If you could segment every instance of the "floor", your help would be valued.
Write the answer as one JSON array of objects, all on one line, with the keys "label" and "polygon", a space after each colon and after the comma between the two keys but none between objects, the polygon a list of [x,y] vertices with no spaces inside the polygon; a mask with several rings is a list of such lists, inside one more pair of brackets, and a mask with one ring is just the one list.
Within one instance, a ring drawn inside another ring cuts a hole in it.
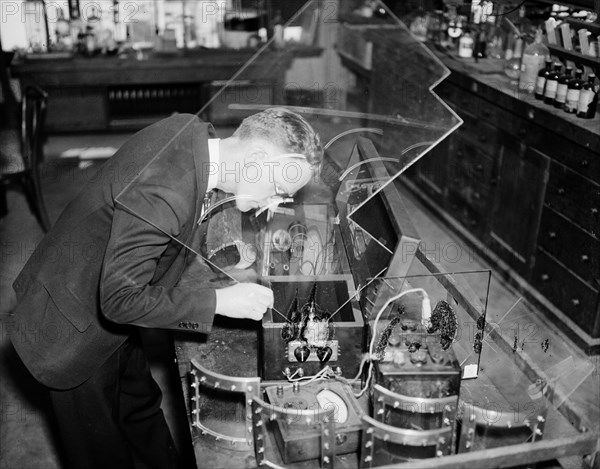
[{"label": "floor", "polygon": [[[57,469],[62,467],[47,399],[39,386],[21,365],[11,346],[2,322],[15,303],[11,283],[43,235],[19,191],[8,190],[9,214],[0,220],[0,469]],[[584,427],[598,429],[600,383],[597,358],[586,357],[558,329],[548,322],[500,279],[492,275],[487,319],[499,334],[512,344],[515,361],[527,361],[553,378],[562,400],[555,405],[562,406],[573,431]],[[92,174],[93,168],[80,167],[77,163],[66,163],[58,157],[70,148],[120,146],[126,138],[126,133],[113,135],[67,136],[50,138],[45,146],[47,162],[44,173],[44,188],[51,220],[55,219],[66,204]],[[456,238],[441,225],[415,200],[407,194],[406,203],[429,254],[449,271],[478,270],[488,268],[472,247]],[[177,440],[182,442],[187,430],[185,421],[181,419],[183,408],[176,385],[177,381],[165,357],[170,357],[167,336],[159,331],[149,331],[144,338],[152,362],[153,373],[165,392],[164,411]],[[481,360],[482,372],[496,384],[503,382],[519,390],[527,379],[503,352],[490,342],[485,344]],[[560,460],[563,467],[578,467],[576,459]],[[221,467],[228,467],[226,458],[221,458]],[[560,433],[558,423],[555,430]]]}]

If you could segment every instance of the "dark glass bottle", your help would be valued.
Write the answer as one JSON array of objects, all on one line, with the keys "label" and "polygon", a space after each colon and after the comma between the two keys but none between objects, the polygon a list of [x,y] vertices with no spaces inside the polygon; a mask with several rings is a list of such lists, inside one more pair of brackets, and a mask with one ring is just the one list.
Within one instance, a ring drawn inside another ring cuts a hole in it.
[{"label": "dark glass bottle", "polygon": [[535,94],[535,98],[539,100],[544,100],[544,92],[545,88],[546,80],[552,71],[552,60],[545,60],[545,68],[540,70],[537,77],[536,83]]},{"label": "dark glass bottle", "polygon": [[571,79],[568,84],[567,94],[565,104],[563,108],[565,112],[570,113],[576,113],[581,90],[583,86],[584,82],[582,79],[583,70],[578,69],[575,74],[575,78]]},{"label": "dark glass bottle", "polygon": [[588,82],[584,84],[580,92],[580,94],[577,111],[577,117],[590,119],[594,118],[597,106],[598,94],[595,83],[596,76],[593,74],[588,75]]},{"label": "dark glass bottle", "polygon": [[571,74],[572,74],[572,67],[567,66],[564,73],[558,78],[556,95],[553,103],[554,107],[562,109],[564,106],[566,101],[566,97],[568,89],[568,85],[569,81],[573,78]]},{"label": "dark glass bottle", "polygon": [[553,71],[549,74],[546,80],[545,88],[544,93],[544,103],[546,104],[553,105],[556,94],[558,83],[558,79],[561,74],[560,72],[563,65],[559,63],[555,63]]}]

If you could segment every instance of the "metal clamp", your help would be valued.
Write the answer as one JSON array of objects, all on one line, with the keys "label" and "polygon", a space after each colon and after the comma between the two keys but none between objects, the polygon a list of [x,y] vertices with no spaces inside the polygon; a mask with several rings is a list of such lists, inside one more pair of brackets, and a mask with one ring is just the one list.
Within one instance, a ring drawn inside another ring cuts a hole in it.
[{"label": "metal clamp", "polygon": [[251,400],[252,404],[252,411],[251,415],[254,440],[254,448],[257,465],[262,466],[267,463],[265,452],[266,452],[266,428],[267,421],[284,420],[288,423],[311,426],[319,422],[321,429],[321,468],[328,469],[333,468],[336,444],[335,443],[335,420],[328,418],[334,415],[335,408],[309,410],[291,409],[287,409],[269,404],[255,395]]},{"label": "metal clamp", "polygon": [[513,412],[504,412],[486,409],[473,405],[462,402],[458,405],[461,407],[461,431],[458,452],[461,453],[471,451],[475,442],[476,426],[483,427],[487,426],[497,428],[502,428],[507,430],[528,427],[531,432],[531,443],[542,439],[543,435],[546,418],[546,408],[535,417],[526,419],[522,423],[514,421]]},{"label": "metal clamp", "polygon": [[[193,379],[191,385],[193,394],[191,398],[192,404],[192,426],[197,429],[203,435],[207,435],[214,438],[216,442],[230,449],[245,450],[251,448],[253,442],[252,421],[252,399],[260,394],[260,377],[232,377],[213,372],[203,367],[194,359],[191,359],[191,372]],[[244,394],[245,402],[245,414],[246,418],[245,431],[245,438],[231,436],[220,433],[209,428],[202,424],[200,417],[200,386]]]},{"label": "metal clamp", "polygon": [[374,462],[373,460],[375,448],[379,441],[394,443],[399,445],[416,447],[433,446],[436,448],[436,457],[440,457],[451,454],[452,440],[452,427],[445,427],[438,429],[420,431],[395,427],[380,422],[368,416],[362,416],[363,426],[363,434],[359,468],[369,468],[373,466]]}]

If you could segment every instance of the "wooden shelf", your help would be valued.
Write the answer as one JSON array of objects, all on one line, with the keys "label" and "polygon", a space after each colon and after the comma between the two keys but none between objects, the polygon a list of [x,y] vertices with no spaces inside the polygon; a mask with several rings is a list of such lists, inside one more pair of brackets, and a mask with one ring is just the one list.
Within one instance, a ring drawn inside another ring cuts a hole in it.
[{"label": "wooden shelf", "polygon": [[600,35],[600,23],[596,22],[592,23],[570,18],[566,18],[565,20],[571,27],[571,29],[578,30],[582,29],[586,29],[596,36]]},{"label": "wooden shelf", "polygon": [[552,55],[558,56],[560,59],[572,61],[581,66],[587,66],[593,68],[597,73],[600,69],[600,59],[595,57],[590,56],[586,56],[574,51],[567,50],[561,47],[554,45],[549,44],[548,47]]}]

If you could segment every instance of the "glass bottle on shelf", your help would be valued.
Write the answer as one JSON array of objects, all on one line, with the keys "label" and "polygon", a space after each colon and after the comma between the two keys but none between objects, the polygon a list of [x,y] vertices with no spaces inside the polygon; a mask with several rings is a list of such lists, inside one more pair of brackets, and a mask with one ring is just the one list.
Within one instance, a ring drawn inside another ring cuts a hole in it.
[{"label": "glass bottle on shelf", "polygon": [[535,37],[535,41],[524,49],[523,53],[520,78],[519,79],[519,89],[524,90],[530,93],[534,92],[536,84],[536,79],[539,71],[543,68],[545,59],[549,56],[549,49],[542,43],[543,37],[543,30],[537,29]]},{"label": "glass bottle on shelf", "polygon": [[281,10],[277,10],[276,14],[272,21],[273,27],[273,44],[275,48],[283,48],[285,44],[284,41],[284,22],[283,18],[281,14]]},{"label": "glass bottle on shelf", "polygon": [[511,79],[511,85],[518,85],[521,68],[521,63],[523,40],[519,37],[515,39],[514,47],[512,57],[507,60],[505,64],[504,70],[506,75]]},{"label": "glass bottle on shelf", "polygon": [[598,97],[598,91],[595,82],[596,77],[595,74],[589,74],[587,83],[584,84],[580,92],[577,110],[577,117],[589,119],[594,118],[596,110]]},{"label": "glass bottle on shelf", "polygon": [[462,58],[469,58],[473,57],[474,44],[474,40],[469,29],[465,27],[465,32],[460,38],[458,44],[458,56]]},{"label": "glass bottle on shelf", "polygon": [[546,59],[545,64],[545,68],[540,70],[537,77],[536,84],[535,94],[535,98],[539,100],[544,100],[544,93],[546,82],[547,77],[549,76],[552,71],[552,59]]},{"label": "glass bottle on shelf", "polygon": [[558,83],[558,79],[561,74],[562,63],[555,63],[553,71],[549,74],[547,78],[544,93],[544,104],[552,105],[556,96],[557,89]]},{"label": "glass bottle on shelf", "polygon": [[581,69],[577,69],[575,74],[575,78],[568,82],[568,86],[565,104],[563,108],[565,112],[570,113],[576,113],[581,90],[583,86],[584,82],[582,79],[583,72]]},{"label": "glass bottle on shelf", "polygon": [[554,107],[562,109],[565,105],[568,88],[568,83],[572,78],[572,67],[566,66],[565,73],[560,76],[557,81],[557,89],[555,98],[553,103]]}]

